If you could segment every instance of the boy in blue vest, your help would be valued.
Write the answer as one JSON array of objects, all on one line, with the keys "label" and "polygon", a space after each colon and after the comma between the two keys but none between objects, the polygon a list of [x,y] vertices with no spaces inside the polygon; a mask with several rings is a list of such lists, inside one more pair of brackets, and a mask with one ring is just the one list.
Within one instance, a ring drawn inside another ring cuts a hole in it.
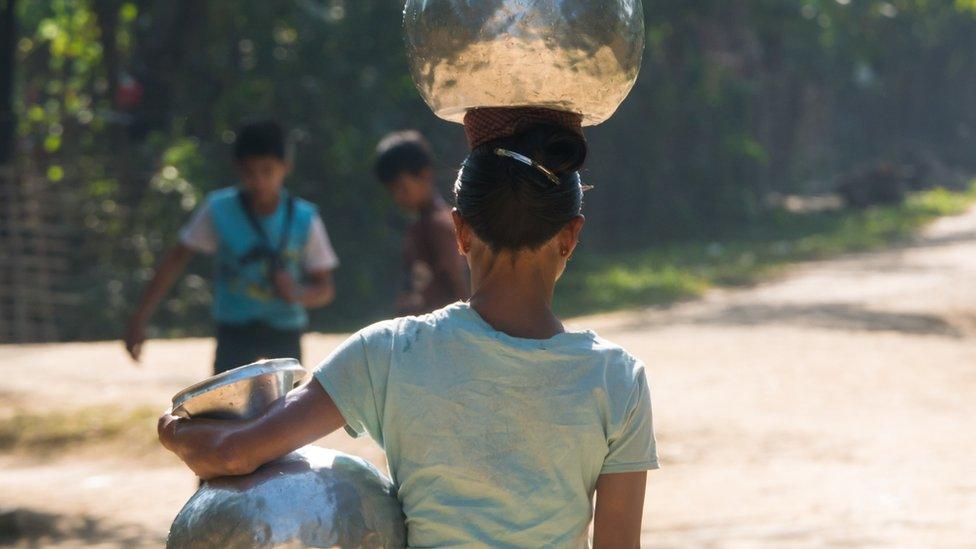
[{"label": "boy in blue vest", "polygon": [[149,318],[196,252],[215,256],[214,305],[217,345],[214,374],[264,358],[292,357],[301,360],[300,338],[308,323],[306,309],[328,305],[335,297],[332,272],[339,264],[316,206],[287,192],[282,185],[291,168],[287,157],[284,131],[277,123],[268,121],[245,125],[240,130],[234,145],[234,154],[241,181],[241,186],[222,189],[209,194],[180,233],[180,240],[158,267],[130,321],[125,337],[126,348],[134,360],[139,361]]}]

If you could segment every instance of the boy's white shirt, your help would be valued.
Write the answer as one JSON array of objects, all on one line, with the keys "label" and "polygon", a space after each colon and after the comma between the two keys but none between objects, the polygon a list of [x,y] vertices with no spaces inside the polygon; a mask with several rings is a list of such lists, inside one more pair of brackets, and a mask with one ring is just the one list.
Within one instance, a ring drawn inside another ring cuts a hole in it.
[{"label": "boy's white shirt", "polygon": [[[303,251],[303,266],[306,272],[315,272],[335,269],[340,263],[332,245],[326,228],[320,216],[316,214],[309,226],[309,230],[305,247]],[[210,204],[205,202],[196,210],[180,232],[180,242],[189,248],[201,253],[208,254],[216,253],[219,243],[218,236],[214,227]]]}]

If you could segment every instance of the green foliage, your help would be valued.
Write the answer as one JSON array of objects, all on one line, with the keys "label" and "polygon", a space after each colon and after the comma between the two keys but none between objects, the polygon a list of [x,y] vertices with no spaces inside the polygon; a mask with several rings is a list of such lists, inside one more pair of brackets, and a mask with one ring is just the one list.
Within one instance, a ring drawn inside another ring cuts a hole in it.
[{"label": "green foliage", "polygon": [[[416,93],[408,73],[400,29],[402,4],[388,0],[219,0],[54,0],[19,3],[17,110],[24,169],[56,184],[71,205],[70,230],[78,257],[65,291],[79,298],[63,315],[63,337],[77,339],[116,337],[154,265],[175,241],[178,229],[205,193],[237,181],[228,150],[236,126],[247,117],[275,117],[296,131],[295,170],[287,185],[319,206],[341,258],[337,303],[312,315],[315,329],[347,329],[390,312],[403,221],[372,177],[371,149],[384,132],[412,126],[428,134],[441,160],[437,169],[445,192],[466,149],[461,128],[435,120]],[[667,249],[670,242],[724,240],[729,233],[787,230],[803,219],[787,218],[765,206],[771,192],[825,192],[832,176],[868,159],[901,157],[905,150],[935,151],[951,165],[971,168],[976,114],[976,8],[971,0],[945,2],[898,0],[662,0],[645,4],[649,44],[639,83],[614,119],[590,131],[591,160],[584,177],[599,188],[587,198],[587,245],[622,264],[576,286],[594,292],[577,310],[588,310],[602,303],[656,300],[695,294],[712,281],[748,278],[748,261],[717,259],[706,273],[656,269],[657,257],[634,264],[620,249]],[[197,261],[154,321],[161,335],[208,333],[208,264]]]},{"label": "green foliage", "polygon": [[807,213],[793,213],[783,210],[771,214],[763,224],[752,227],[744,234],[731,234],[726,238],[708,242],[692,241],[621,252],[607,253],[594,252],[583,248],[558,288],[556,301],[562,314],[573,315],[670,303],[699,296],[712,286],[733,286],[751,284],[789,263],[834,256],[848,252],[865,251],[903,240],[924,224],[940,216],[960,214],[976,201],[976,184],[967,192],[952,192],[940,189],[917,194],[901,205],[878,207],[862,211],[842,211]]}]

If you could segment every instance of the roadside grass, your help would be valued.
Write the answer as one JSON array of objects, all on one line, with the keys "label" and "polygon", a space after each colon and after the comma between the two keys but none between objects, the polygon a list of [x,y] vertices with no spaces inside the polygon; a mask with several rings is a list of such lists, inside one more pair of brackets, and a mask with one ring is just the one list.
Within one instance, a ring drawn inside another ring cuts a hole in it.
[{"label": "roadside grass", "polygon": [[571,265],[559,286],[557,303],[560,315],[574,316],[653,305],[664,305],[701,296],[710,288],[750,285],[792,263],[875,249],[906,240],[925,224],[943,216],[961,214],[976,201],[976,182],[966,191],[959,192],[937,189],[914,194],[901,204],[860,210],[847,209],[805,213],[776,210],[762,223],[727,239],[707,242],[683,242],[639,250],[601,254],[587,250]]},{"label": "roadside grass", "polygon": [[133,447],[154,444],[155,438],[155,422],[159,415],[158,410],[144,407],[128,410],[107,406],[97,406],[68,411],[41,413],[15,411],[12,415],[0,418],[0,452],[12,452],[25,451],[33,454],[50,455],[69,447],[84,445],[95,445],[107,442],[122,441]]}]

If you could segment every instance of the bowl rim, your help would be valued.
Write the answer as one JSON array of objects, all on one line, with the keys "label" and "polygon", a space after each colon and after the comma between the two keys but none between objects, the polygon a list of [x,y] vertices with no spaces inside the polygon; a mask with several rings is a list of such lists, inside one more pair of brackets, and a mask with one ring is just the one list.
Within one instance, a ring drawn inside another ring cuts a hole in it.
[{"label": "bowl rim", "polygon": [[[277,358],[264,360],[241,366],[207,378],[187,387],[175,394],[172,398],[172,409],[176,411],[193,398],[209,392],[244,380],[282,371],[301,372],[301,376],[296,377],[295,385],[302,381],[307,373],[306,369],[294,358]],[[288,391],[294,387],[287,387]]]}]

